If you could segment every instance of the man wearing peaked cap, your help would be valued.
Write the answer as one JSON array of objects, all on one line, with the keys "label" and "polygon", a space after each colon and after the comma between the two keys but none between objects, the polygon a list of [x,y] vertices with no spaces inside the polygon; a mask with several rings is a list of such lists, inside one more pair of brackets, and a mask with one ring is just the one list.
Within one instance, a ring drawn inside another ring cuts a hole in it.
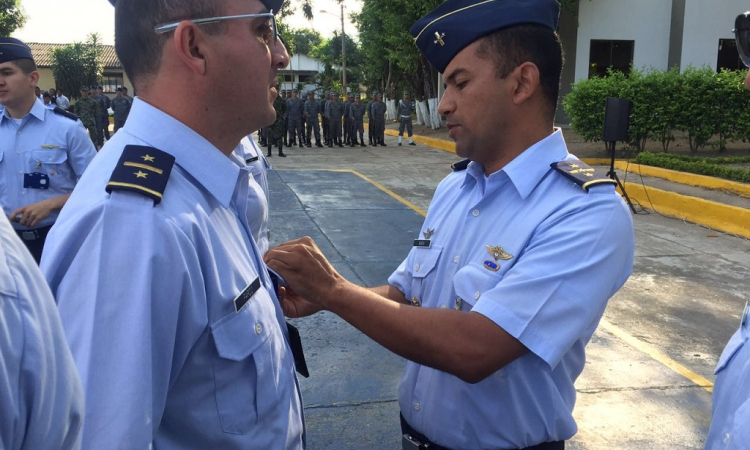
[{"label": "man wearing peaked cap", "polygon": [[[423,54],[444,76],[446,88],[439,107],[463,160],[439,185],[412,250],[383,286],[367,290],[351,284],[334,271],[309,237],[284,244],[266,253],[266,262],[283,276],[299,297],[284,299],[289,311],[331,310],[408,361],[398,393],[405,448],[456,449],[561,449],[578,430],[572,414],[576,395],[574,383],[584,367],[585,349],[610,299],[633,271],[634,236],[630,212],[610,181],[568,153],[561,131],[553,126],[562,64],[562,48],[556,33],[559,5],[554,0],[448,0],[417,22],[410,30]],[[314,303],[302,307],[300,297]]]},{"label": "man wearing peaked cap", "polygon": [[0,449],[78,449],[84,410],[84,398],[79,376],[67,345],[54,299],[37,265],[43,249],[44,239],[79,178],[95,155],[95,150],[83,127],[76,117],[60,109],[49,109],[36,97],[34,89],[38,82],[39,76],[30,48],[19,39],[0,36],[0,185],[0,199],[5,217],[0,220],[0,372]]},{"label": "man wearing peaked cap", "polygon": [[[281,0],[224,0],[220,1],[150,0],[118,0],[115,7],[115,50],[137,93],[124,126],[105,145],[72,196],[49,238],[42,262],[42,269],[56,296],[62,321],[86,394],[82,448],[93,449],[305,449],[305,436],[302,403],[295,372],[300,338],[286,324],[257,242],[268,210],[262,188],[255,182],[242,141],[250,134],[275,121],[274,101],[278,96],[278,71],[288,65],[289,55],[277,35],[274,13],[283,5]],[[173,92],[191,92],[188,97]]]}]

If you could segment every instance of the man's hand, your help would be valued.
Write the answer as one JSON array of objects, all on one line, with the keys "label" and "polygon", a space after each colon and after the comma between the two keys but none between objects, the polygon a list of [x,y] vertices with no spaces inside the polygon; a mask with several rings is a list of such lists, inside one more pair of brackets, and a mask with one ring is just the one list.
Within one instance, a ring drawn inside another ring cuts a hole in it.
[{"label": "man's hand", "polygon": [[317,311],[312,309],[312,305],[316,305],[317,310],[326,309],[324,303],[334,290],[348,282],[339,275],[310,237],[305,237],[282,244],[269,250],[264,257],[266,264],[281,275],[293,291],[293,295],[289,295],[288,289],[282,304],[287,304],[291,313],[312,313]]},{"label": "man's hand", "polygon": [[33,228],[41,221],[47,218],[54,210],[58,209],[56,198],[51,198],[40,202],[24,206],[14,211],[10,214],[9,219],[27,227]]},{"label": "man's hand", "polygon": [[294,318],[306,317],[314,314],[322,310],[320,306],[310,302],[298,295],[292,290],[290,288],[280,287],[278,295],[284,315],[287,317]]}]

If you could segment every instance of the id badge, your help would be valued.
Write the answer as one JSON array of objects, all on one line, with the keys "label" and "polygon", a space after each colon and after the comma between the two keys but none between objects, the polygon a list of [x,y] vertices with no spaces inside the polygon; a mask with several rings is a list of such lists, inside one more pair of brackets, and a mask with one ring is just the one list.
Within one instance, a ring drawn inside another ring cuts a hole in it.
[{"label": "id badge", "polygon": [[49,189],[50,185],[49,175],[42,173],[35,172],[33,173],[25,173],[23,187],[29,189]]}]

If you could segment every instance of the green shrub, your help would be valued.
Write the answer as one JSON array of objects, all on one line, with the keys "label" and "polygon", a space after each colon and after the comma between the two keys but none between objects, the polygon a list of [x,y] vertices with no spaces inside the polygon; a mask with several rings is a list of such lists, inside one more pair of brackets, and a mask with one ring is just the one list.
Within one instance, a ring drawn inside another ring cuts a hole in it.
[{"label": "green shrub", "polygon": [[640,164],[672,170],[710,176],[734,181],[745,182],[750,182],[750,170],[741,168],[725,167],[726,164],[737,164],[750,163],[750,157],[716,158],[705,158],[666,154],[667,153],[658,153],[642,152],[637,155],[636,162]]}]

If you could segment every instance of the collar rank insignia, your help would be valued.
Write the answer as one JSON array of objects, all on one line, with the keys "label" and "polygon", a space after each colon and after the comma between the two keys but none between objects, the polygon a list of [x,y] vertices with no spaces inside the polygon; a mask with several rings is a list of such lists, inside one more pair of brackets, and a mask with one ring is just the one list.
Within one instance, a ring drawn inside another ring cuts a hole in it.
[{"label": "collar rank insignia", "polygon": [[414,247],[423,248],[431,248],[431,239],[430,239],[433,234],[435,230],[428,227],[423,233],[424,239],[414,239]]},{"label": "collar rank insignia", "polygon": [[119,161],[106,187],[106,192],[119,191],[129,191],[141,194],[154,199],[154,206],[161,202],[175,160],[174,156],[151,147],[134,145],[128,145],[124,149]]},{"label": "collar rank insignia", "polygon": [[616,181],[609,178],[605,175],[599,174],[591,167],[579,160],[566,160],[550,164],[553,169],[575,184],[581,186],[587,193],[591,186],[599,184],[616,184]]}]

